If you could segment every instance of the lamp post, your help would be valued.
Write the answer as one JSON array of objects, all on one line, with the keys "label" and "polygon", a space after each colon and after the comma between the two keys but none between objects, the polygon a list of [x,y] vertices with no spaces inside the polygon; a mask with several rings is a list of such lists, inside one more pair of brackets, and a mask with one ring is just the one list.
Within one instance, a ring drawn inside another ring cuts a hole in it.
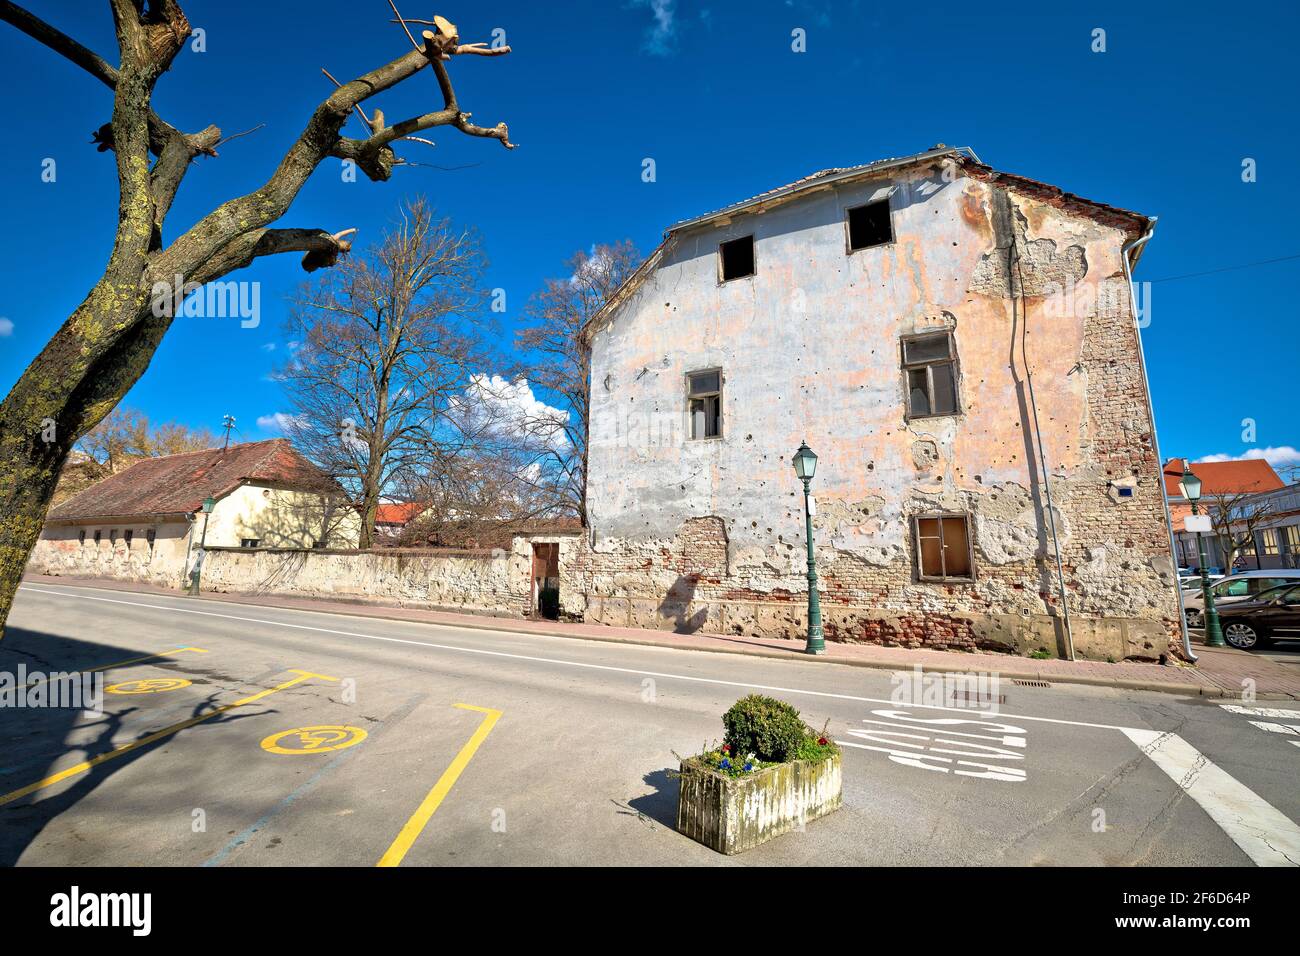
[{"label": "lamp post", "polygon": [[[1203,613],[1205,628],[1205,642],[1207,646],[1220,647],[1226,646],[1210,586],[1208,575],[1206,550],[1202,533],[1198,530],[1196,534],[1197,539],[1204,606]],[[1179,485],[1181,494],[1191,505],[1193,515],[1199,515],[1198,504],[1201,497],[1202,481],[1192,473],[1184,459],[1184,470]]]},{"label": "lamp post", "polygon": [[805,511],[807,555],[807,573],[809,593],[808,602],[808,632],[805,653],[817,655],[824,654],[825,650],[815,562],[812,516],[814,512],[813,500],[810,495],[810,483],[815,473],[817,457],[803,441],[792,460],[797,477],[803,482]]},{"label": "lamp post", "polygon": [[200,545],[194,567],[191,573],[191,581],[188,593],[191,596],[198,596],[200,592],[200,580],[202,565],[205,557],[206,533],[210,515],[215,505],[215,499],[209,495],[202,503],[202,509],[204,513],[204,522]]}]

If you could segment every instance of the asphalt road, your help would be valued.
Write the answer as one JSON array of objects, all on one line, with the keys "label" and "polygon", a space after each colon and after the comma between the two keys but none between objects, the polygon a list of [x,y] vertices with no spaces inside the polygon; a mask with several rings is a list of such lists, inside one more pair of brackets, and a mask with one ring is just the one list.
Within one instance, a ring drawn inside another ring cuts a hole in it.
[{"label": "asphalt road", "polygon": [[[1001,684],[964,699],[878,671],[814,661],[789,661],[435,626],[312,612],[45,584],[22,587],[0,647],[0,672],[101,669],[107,688],[98,718],[75,708],[0,708],[0,863],[8,865],[455,865],[459,864],[662,865],[1294,865],[1300,861],[1299,707],[1271,702],[1227,702],[1103,688]],[[724,857],[674,832],[676,758],[721,737],[720,713],[753,688],[787,699],[844,745],[844,809],[738,857]]]}]

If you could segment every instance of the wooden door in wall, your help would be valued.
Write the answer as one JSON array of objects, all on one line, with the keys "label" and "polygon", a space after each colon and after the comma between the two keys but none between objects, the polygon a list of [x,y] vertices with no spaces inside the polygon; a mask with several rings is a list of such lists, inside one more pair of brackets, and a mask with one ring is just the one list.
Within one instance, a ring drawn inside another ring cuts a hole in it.
[{"label": "wooden door in wall", "polygon": [[558,617],[559,601],[559,544],[534,542],[532,546],[532,592],[531,609],[533,613],[553,620]]}]

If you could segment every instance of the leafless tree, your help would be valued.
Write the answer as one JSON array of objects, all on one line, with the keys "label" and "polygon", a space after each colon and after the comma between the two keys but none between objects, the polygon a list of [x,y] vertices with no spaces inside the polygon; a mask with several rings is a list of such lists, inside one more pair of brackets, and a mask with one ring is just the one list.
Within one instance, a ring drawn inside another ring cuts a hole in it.
[{"label": "leafless tree", "polygon": [[1218,493],[1205,496],[1204,505],[1221,548],[1224,552],[1225,572],[1231,574],[1238,555],[1255,547],[1255,534],[1273,511],[1272,501],[1255,493],[1242,493],[1232,494]]},{"label": "leafless tree", "polygon": [[57,504],[95,483],[119,472],[143,458],[179,454],[215,447],[215,435],[206,428],[194,429],[180,423],[170,422],[155,426],[141,411],[119,406],[82,437],[65,463],[52,502]]},{"label": "leafless tree", "polygon": [[[183,178],[196,156],[215,155],[224,138],[216,125],[188,134],[166,122],[152,107],[153,90],[192,33],[190,24],[177,0],[108,0],[118,47],[117,66],[9,0],[0,0],[0,18],[74,63],[114,91],[111,120],[94,135],[100,150],[114,153],[119,188],[118,221],[109,260],[101,278],[15,384],[0,407],[0,629],[7,616],[19,579],[39,533],[61,470],[75,443],[114,407],[144,372],[174,316],[174,308],[160,308],[156,288],[178,276],[201,287],[263,256],[290,251],[304,252],[303,267],[309,270],[331,265],[348,249],[347,230],[271,227],[284,215],[315,168],[329,156],[351,161],[372,180],[387,180],[400,162],[393,146],[425,130],[445,126],[512,147],[505,123],[488,128],[475,125],[460,107],[446,62],[465,54],[488,56],[508,53],[510,47],[461,42],[456,26],[439,16],[417,41],[404,21],[399,24],[413,48],[388,63],[337,87],[319,104],[268,180],[251,192],[224,202],[169,242],[164,235],[165,221]],[[435,75],[443,106],[390,125],[377,108],[367,117],[360,105],[428,68]],[[344,137],[340,130],[355,109],[366,125],[363,138]]]},{"label": "leafless tree", "polygon": [[293,307],[286,335],[300,344],[278,376],[288,390],[292,411],[286,431],[295,445],[352,493],[361,518],[360,548],[374,545],[375,518],[381,499],[417,469],[438,471],[466,443],[448,412],[470,381],[470,363],[481,353],[472,324],[485,296],[479,287],[484,262],[477,234],[436,216],[424,199],[405,204],[398,221],[378,245],[363,256],[351,256],[305,290]]},{"label": "leafless tree", "polygon": [[626,240],[612,245],[596,245],[590,252],[578,251],[566,262],[566,275],[546,280],[544,285],[530,300],[525,312],[526,325],[517,332],[516,344],[524,357],[512,375],[514,388],[522,378],[544,399],[554,401],[567,418],[558,419],[549,409],[524,407],[517,424],[516,455],[534,464],[535,488],[540,494],[550,488],[556,508],[586,520],[585,498],[589,413],[590,365],[588,352],[579,341],[579,332],[637,267],[641,257],[632,243]]}]

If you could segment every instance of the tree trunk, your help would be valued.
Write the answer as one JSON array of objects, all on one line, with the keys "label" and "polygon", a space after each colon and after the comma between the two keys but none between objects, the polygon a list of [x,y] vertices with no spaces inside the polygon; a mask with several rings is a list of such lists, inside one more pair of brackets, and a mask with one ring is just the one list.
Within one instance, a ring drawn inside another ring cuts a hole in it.
[{"label": "tree trunk", "polygon": [[43,443],[38,423],[26,443],[15,440],[25,436],[10,434],[7,429],[0,436],[0,446],[5,450],[0,462],[0,638],[3,638],[5,623],[29,556],[39,537],[58,476],[69,451],[58,443]]}]

